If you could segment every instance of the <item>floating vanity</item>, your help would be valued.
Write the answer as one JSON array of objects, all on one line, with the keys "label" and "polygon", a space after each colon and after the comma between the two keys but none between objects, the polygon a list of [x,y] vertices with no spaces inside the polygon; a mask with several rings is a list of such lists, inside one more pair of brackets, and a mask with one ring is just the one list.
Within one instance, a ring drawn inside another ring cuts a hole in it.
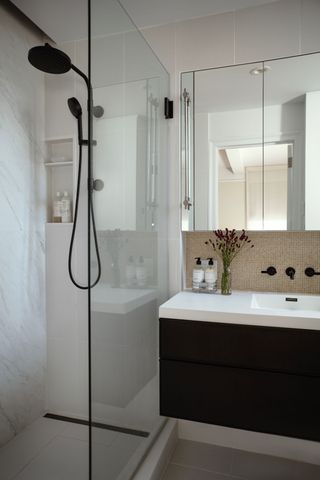
[{"label": "floating vanity", "polygon": [[191,292],[181,292],[160,307],[160,411],[161,415],[236,428],[320,441],[320,297],[289,294],[264,294],[245,292],[235,292],[231,296],[211,295],[198,295]]}]

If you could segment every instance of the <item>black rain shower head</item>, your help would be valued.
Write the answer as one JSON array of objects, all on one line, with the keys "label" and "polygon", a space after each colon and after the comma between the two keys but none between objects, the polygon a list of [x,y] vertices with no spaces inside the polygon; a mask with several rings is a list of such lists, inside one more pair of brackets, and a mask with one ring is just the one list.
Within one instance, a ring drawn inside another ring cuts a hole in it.
[{"label": "black rain shower head", "polygon": [[72,67],[71,60],[68,55],[46,43],[44,46],[37,46],[30,49],[28,53],[28,59],[31,64],[36,68],[44,72],[54,74],[63,74],[69,71]]},{"label": "black rain shower head", "polygon": [[68,106],[70,111],[75,118],[79,119],[79,118],[82,114],[82,110],[81,106],[79,102],[75,97],[72,97],[68,99]]}]

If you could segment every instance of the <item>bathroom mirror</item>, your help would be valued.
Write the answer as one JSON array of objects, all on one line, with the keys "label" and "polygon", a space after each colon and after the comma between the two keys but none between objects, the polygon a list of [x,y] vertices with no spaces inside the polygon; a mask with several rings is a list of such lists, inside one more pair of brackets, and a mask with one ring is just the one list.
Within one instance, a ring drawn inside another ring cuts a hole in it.
[{"label": "bathroom mirror", "polygon": [[225,227],[250,230],[320,230],[320,191],[319,187],[320,167],[320,53],[275,60],[183,73],[181,77],[181,122],[182,230],[211,230]]}]

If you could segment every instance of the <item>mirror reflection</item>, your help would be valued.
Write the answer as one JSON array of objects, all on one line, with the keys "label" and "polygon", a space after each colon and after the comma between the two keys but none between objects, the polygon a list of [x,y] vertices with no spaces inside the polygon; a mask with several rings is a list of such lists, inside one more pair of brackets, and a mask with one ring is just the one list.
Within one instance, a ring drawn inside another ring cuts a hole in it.
[{"label": "mirror reflection", "polygon": [[[320,172],[318,153],[320,149],[320,136],[318,132],[320,120],[320,53],[258,63],[219,68],[182,74],[182,92],[186,88],[190,96],[192,116],[187,119],[187,109],[181,109],[182,126],[191,122],[193,134],[192,144],[187,152],[188,142],[184,142],[183,129],[181,141],[183,230],[208,230],[227,227],[251,230],[320,230],[320,216],[317,210],[320,203],[320,193],[317,185]],[[187,212],[183,204],[186,200],[185,192],[192,192],[189,202],[190,207]]]}]

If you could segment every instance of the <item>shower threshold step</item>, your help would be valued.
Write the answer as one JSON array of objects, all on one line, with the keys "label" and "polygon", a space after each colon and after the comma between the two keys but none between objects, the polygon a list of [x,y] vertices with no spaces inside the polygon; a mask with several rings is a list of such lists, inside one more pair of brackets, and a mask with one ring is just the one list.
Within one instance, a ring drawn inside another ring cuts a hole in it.
[{"label": "shower threshold step", "polygon": [[[149,436],[149,432],[141,430],[132,429],[123,427],[96,422],[92,421],[91,424],[92,427],[97,428],[114,431],[122,433],[141,437],[145,437],[145,438]],[[86,420],[66,416],[58,415],[50,413],[45,413],[44,418],[54,419],[55,420],[73,423],[88,426],[90,425],[90,422]]]}]

